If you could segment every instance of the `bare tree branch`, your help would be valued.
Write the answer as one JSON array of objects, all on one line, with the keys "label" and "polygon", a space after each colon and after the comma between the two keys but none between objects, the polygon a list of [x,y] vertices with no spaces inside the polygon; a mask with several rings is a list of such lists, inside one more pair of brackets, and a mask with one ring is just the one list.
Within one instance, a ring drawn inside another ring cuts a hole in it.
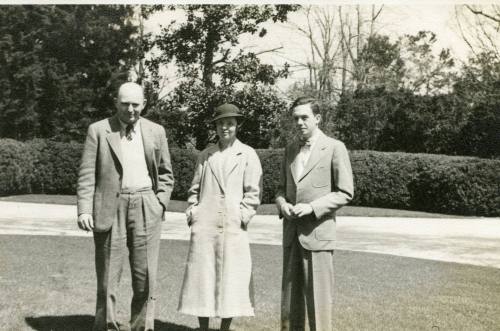
[{"label": "bare tree branch", "polygon": [[226,62],[229,57],[230,51],[230,49],[226,49],[226,50],[223,55],[222,58],[213,62],[213,65],[216,65],[220,63]]},{"label": "bare tree branch", "polygon": [[460,17],[458,9],[460,7],[456,6],[455,7],[455,16],[460,32],[462,38],[470,49],[476,56],[477,54],[474,48],[469,40],[466,36],[464,30],[464,29],[460,20]]},{"label": "bare tree branch", "polygon": [[283,46],[279,46],[281,47],[277,47],[272,49],[265,50],[255,53],[256,56],[267,53],[276,52],[278,50],[283,49]]},{"label": "bare tree branch", "polygon": [[488,14],[480,10],[475,9],[475,8],[470,5],[465,5],[466,8],[471,12],[476,15],[480,15],[500,24],[500,17],[495,17]]}]

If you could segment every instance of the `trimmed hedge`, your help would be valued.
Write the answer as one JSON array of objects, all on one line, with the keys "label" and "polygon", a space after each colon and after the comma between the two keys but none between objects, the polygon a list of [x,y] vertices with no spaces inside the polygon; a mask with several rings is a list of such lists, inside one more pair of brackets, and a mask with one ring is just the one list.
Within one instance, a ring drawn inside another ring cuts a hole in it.
[{"label": "trimmed hedge", "polygon": [[82,144],[73,142],[69,143],[57,142],[49,140],[37,139],[27,142],[33,152],[34,164],[34,169],[32,181],[32,190],[37,193],[40,192],[50,194],[75,194],[79,163],[82,150]]},{"label": "trimmed hedge", "polygon": [[0,195],[7,195],[12,194],[27,193],[31,191],[31,181],[33,170],[33,157],[31,151],[26,144],[12,139],[0,139]]},{"label": "trimmed hedge", "polygon": [[187,201],[187,193],[194,175],[194,169],[196,164],[198,153],[196,150],[188,150],[184,149],[172,148],[170,151],[171,157],[171,161],[175,180],[174,187],[172,194],[172,199]]},{"label": "trimmed hedge", "polygon": [[475,215],[496,216],[500,215],[500,160],[493,161],[474,158],[456,158],[442,160],[436,167],[424,169],[413,182],[408,185],[411,196],[411,206],[424,206],[426,211],[439,212],[444,212],[462,215]]},{"label": "trimmed hedge", "polygon": [[[355,197],[351,205],[417,210],[452,214],[486,216],[500,216],[500,160],[481,159],[470,157],[454,157],[442,155],[396,153],[369,151],[351,151],[350,156],[354,174],[355,188]],[[2,157],[0,163],[0,194],[45,193],[74,194],[82,145],[77,143],[65,143],[42,140],[29,141],[24,143],[9,139],[0,139],[0,150]],[[176,184],[171,198],[185,201],[192,178],[198,152],[193,150],[171,149],[171,157]],[[283,150],[257,150],[264,170],[263,203],[272,203],[279,181],[279,173]]]}]

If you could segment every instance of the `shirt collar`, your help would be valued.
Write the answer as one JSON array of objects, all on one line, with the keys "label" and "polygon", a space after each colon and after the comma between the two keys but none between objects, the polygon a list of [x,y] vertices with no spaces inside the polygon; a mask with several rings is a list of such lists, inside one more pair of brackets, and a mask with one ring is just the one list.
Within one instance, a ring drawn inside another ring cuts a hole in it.
[{"label": "shirt collar", "polygon": [[[125,130],[128,125],[128,123],[126,123],[119,119],[120,126],[123,132]],[[133,125],[134,132],[137,132],[137,129],[141,127],[139,126],[138,125],[140,121],[140,119],[138,119],[135,123],[131,124]]]},{"label": "shirt collar", "polygon": [[[319,129],[320,128],[316,129],[313,135],[309,138],[303,141],[308,141],[309,143],[309,147],[311,150],[317,141],[320,135],[321,130]],[[304,143],[302,143],[301,145],[302,147]]]}]

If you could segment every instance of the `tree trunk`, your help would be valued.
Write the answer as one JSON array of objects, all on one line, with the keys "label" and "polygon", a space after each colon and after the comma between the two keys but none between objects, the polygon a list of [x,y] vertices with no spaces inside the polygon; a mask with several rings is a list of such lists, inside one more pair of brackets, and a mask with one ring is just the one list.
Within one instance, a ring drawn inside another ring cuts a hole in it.
[{"label": "tree trunk", "polygon": [[214,88],[213,76],[214,70],[213,63],[215,47],[216,47],[216,38],[217,32],[213,30],[209,30],[207,35],[206,46],[204,54],[203,65],[203,74],[202,80],[205,88],[210,89]]}]

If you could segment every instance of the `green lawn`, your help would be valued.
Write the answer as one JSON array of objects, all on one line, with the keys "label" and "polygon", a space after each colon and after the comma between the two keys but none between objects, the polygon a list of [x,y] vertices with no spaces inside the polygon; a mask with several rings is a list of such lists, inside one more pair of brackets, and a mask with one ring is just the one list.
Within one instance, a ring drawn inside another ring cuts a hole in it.
[{"label": "green lawn", "polygon": [[[449,218],[450,215],[423,212],[417,211],[401,210],[378,208],[345,206],[338,211],[336,215],[343,216],[353,216],[376,217],[398,217],[443,218]],[[76,205],[76,196],[70,195],[46,195],[31,194],[27,195],[17,195],[4,197],[0,197],[0,201],[7,201],[24,202],[39,203],[53,204]],[[168,207],[168,211],[177,212],[184,212],[188,203],[181,201],[172,200]],[[265,204],[258,207],[258,214],[265,215],[277,215],[275,204]],[[451,216],[455,218],[464,218],[464,216]]]},{"label": "green lawn", "polygon": [[[342,251],[336,251],[336,330],[496,330],[500,324],[500,269],[480,267],[384,255]],[[95,278],[93,262],[93,243],[91,238],[36,236],[16,236],[0,235],[0,324],[2,330],[89,330],[93,319],[95,300]],[[241,331],[279,330],[279,314],[281,263],[281,246],[253,245],[252,252],[256,293],[256,316],[252,318],[235,319],[234,328]],[[196,319],[176,312],[177,303],[188,246],[186,241],[162,240],[159,270],[159,285],[156,330],[193,330],[196,326]],[[118,318],[123,322],[128,320],[131,293],[129,271],[126,267],[120,291],[123,295],[118,300]]]}]

